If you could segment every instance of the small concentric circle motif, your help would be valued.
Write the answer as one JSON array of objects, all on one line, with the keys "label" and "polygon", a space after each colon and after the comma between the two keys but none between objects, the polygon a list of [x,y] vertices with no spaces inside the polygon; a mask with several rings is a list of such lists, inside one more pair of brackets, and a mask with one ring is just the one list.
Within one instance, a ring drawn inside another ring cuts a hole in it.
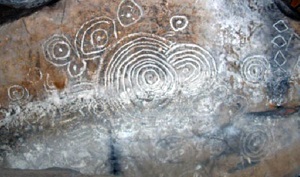
[{"label": "small concentric circle motif", "polygon": [[264,82],[270,69],[269,63],[264,56],[256,55],[255,56],[251,56],[247,58],[244,60],[241,69],[242,67],[242,74],[245,80],[250,83],[255,84],[261,83],[263,80]]}]

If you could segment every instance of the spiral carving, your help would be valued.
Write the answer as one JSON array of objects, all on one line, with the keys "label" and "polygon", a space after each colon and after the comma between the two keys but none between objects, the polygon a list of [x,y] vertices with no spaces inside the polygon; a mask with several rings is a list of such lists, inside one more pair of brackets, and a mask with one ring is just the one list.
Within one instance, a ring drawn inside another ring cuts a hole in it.
[{"label": "spiral carving", "polygon": [[169,42],[158,36],[147,34],[133,34],[123,39],[114,47],[113,54],[110,53],[106,56],[111,56],[111,58],[107,58],[108,61],[104,61],[105,65],[104,77],[107,90],[111,90],[113,94],[117,93],[120,97],[115,99],[117,100],[117,107],[128,107],[129,105],[134,106],[152,108],[163,104],[177,91],[177,79],[176,72],[172,66],[167,62],[164,53],[169,49]]}]

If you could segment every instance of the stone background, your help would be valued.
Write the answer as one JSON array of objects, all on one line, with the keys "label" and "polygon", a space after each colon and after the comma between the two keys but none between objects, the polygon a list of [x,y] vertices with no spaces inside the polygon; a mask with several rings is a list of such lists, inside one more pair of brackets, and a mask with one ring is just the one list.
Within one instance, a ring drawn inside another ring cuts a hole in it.
[{"label": "stone background", "polygon": [[[0,172],[2,176],[32,175],[41,176],[82,176],[86,175],[153,176],[163,177],[168,176],[188,177],[213,176],[253,176],[282,177],[297,176],[300,172],[299,132],[300,128],[299,107],[300,31],[299,22],[285,17],[271,0],[261,1],[248,1],[228,0],[212,1],[190,0],[174,0],[124,1],[131,5],[135,3],[133,14],[141,18],[126,27],[118,18],[121,1],[89,0],[62,0],[52,5],[44,7],[30,15],[0,26],[0,161],[3,168]],[[114,53],[135,39],[129,36],[135,33],[168,43],[172,46],[178,44],[195,44],[203,49],[206,59],[212,57],[216,65],[216,74],[207,78],[203,74],[199,79],[209,79],[205,84],[192,82],[177,86],[180,91],[166,96],[169,101],[167,106],[160,106],[165,103],[159,97],[162,92],[155,92],[154,98],[143,98],[152,94],[147,93],[136,99],[131,99],[135,87],[125,90],[114,88],[115,81],[122,77],[117,74],[112,76],[111,88],[104,84],[109,82],[105,69],[112,65]],[[83,24],[88,23],[92,18],[106,16],[115,24],[114,33],[109,33],[109,44],[103,52],[85,57],[76,46],[77,34]],[[67,65],[57,67],[50,62],[45,50],[45,44],[56,35],[62,36],[70,42],[72,59]],[[244,76],[248,74],[243,68],[247,60],[254,56],[265,57],[268,68],[258,65],[252,76],[258,81],[252,82]],[[185,16],[189,24],[181,30],[176,31],[170,22],[173,16]],[[73,65],[80,67],[86,62],[86,67],[80,75],[75,77],[69,72]],[[285,59],[281,66],[275,59],[280,50]],[[275,29],[274,24],[281,24],[282,31]],[[8,94],[12,88],[17,88],[15,92]],[[195,87],[197,94],[190,92]],[[275,42],[276,37],[282,41]]]}]

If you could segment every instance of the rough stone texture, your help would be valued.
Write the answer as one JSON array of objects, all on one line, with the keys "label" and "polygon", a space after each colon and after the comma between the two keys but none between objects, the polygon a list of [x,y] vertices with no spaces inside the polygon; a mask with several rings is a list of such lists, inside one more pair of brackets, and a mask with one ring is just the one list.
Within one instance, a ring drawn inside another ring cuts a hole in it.
[{"label": "rough stone texture", "polygon": [[[47,7],[27,17],[0,26],[0,141],[0,163],[6,169],[0,171],[1,176],[34,175],[41,177],[41,173],[51,176],[60,175],[114,175],[136,177],[175,177],[256,176],[279,177],[298,176],[300,163],[299,141],[300,121],[299,115],[300,27],[299,22],[284,17],[272,0],[256,1],[222,0],[218,1],[182,0],[117,1],[91,0],[62,0],[52,6]],[[73,171],[59,171],[53,167],[75,170]],[[23,169],[22,173],[10,169]]]}]

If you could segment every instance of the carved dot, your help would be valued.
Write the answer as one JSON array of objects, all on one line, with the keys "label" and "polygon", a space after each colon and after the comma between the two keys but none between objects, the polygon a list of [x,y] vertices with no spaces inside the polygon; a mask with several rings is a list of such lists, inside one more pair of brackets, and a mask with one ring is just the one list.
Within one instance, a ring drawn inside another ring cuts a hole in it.
[{"label": "carved dot", "polygon": [[180,20],[179,20],[175,23],[178,25],[182,24],[183,22]]},{"label": "carved dot", "polygon": [[75,64],[73,67],[74,72],[75,71],[77,70],[77,66]]},{"label": "carved dot", "polygon": [[128,18],[132,17],[132,14],[131,13],[127,13],[126,16]]},{"label": "carved dot", "polygon": [[94,31],[92,34],[92,39],[91,43],[96,47],[98,48],[102,48],[105,47],[106,43],[107,45],[108,39],[108,35],[106,31],[102,30],[96,30],[98,31]]},{"label": "carved dot", "polygon": [[158,80],[157,76],[156,75],[153,71],[148,71],[145,75],[146,83],[150,85],[151,85],[155,84]]},{"label": "carved dot", "polygon": [[54,52],[54,56],[57,58],[64,58],[69,56],[70,52],[70,48],[68,44],[64,43],[58,43],[54,46],[53,50]]}]

